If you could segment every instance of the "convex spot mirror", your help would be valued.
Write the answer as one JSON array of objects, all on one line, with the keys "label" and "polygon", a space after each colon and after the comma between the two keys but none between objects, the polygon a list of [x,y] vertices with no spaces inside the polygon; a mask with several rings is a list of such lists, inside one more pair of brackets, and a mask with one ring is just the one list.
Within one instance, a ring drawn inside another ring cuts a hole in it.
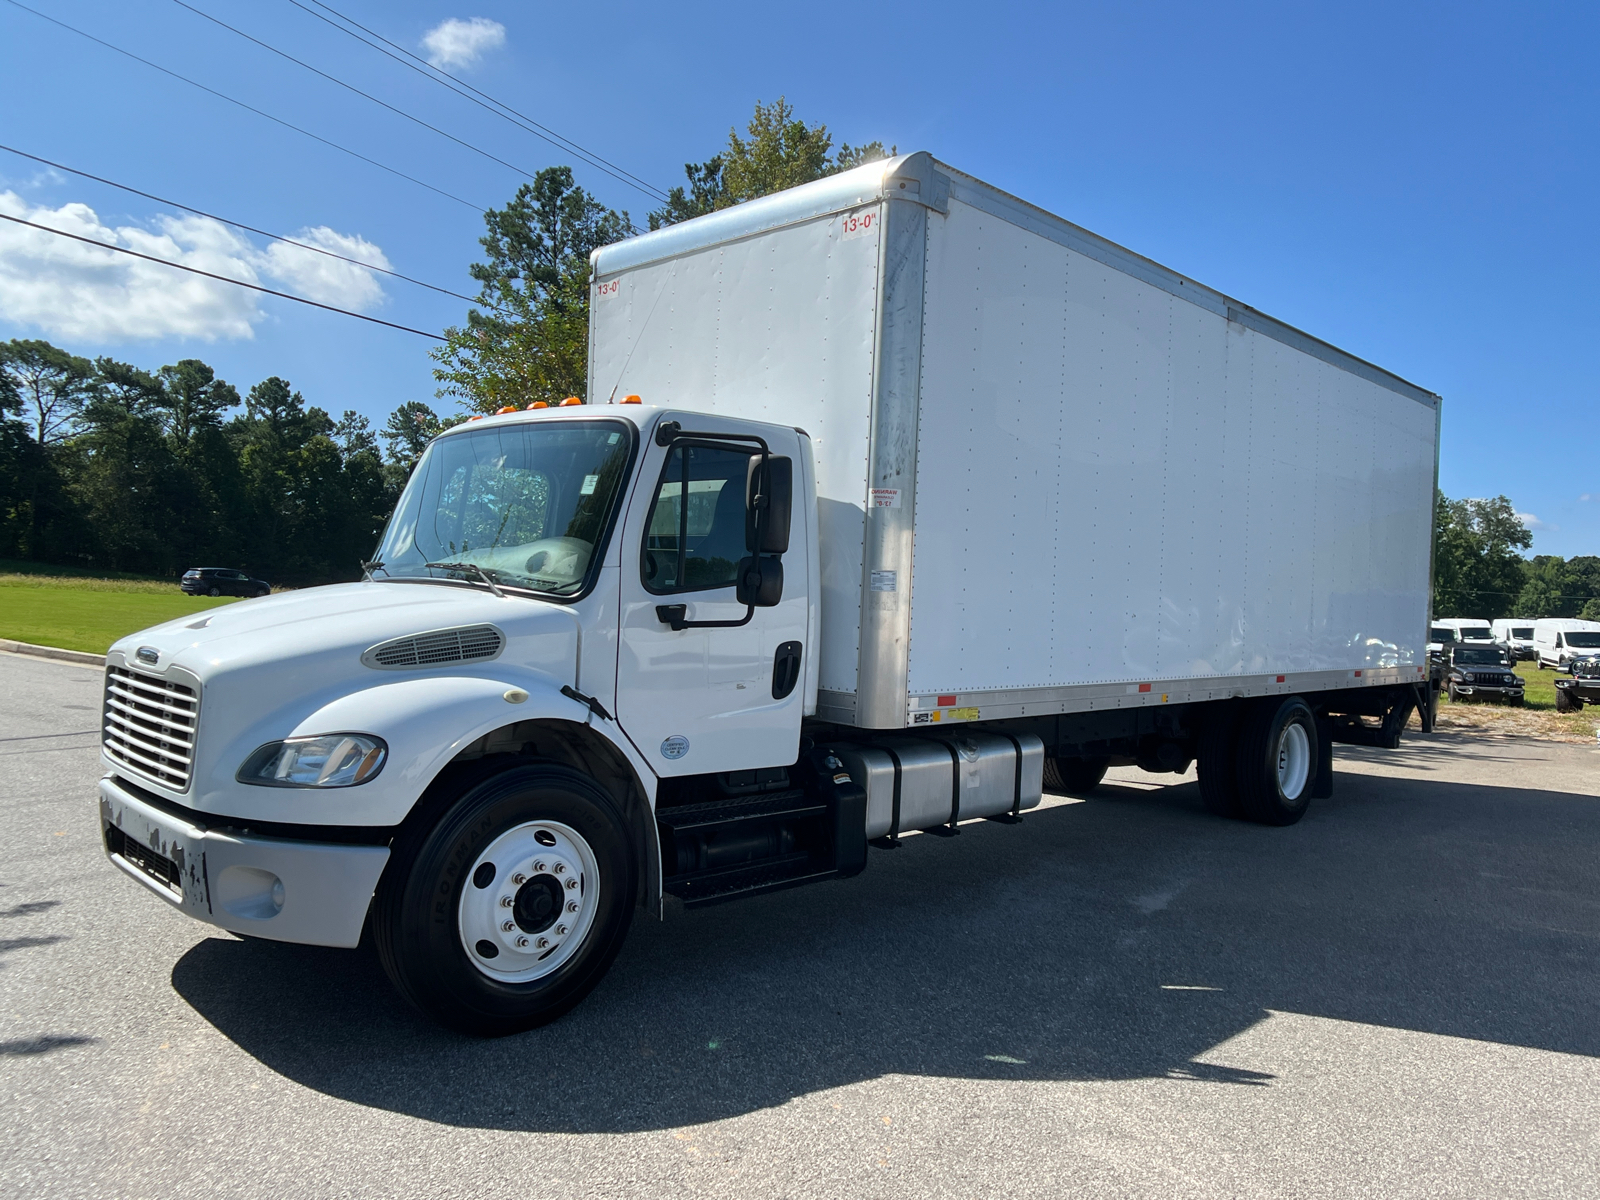
[{"label": "convex spot mirror", "polygon": [[[788,550],[790,531],[792,499],[792,460],[787,457],[752,455],[749,461],[746,490],[746,548],[752,555],[781,555]],[[741,566],[741,579],[745,573]]]},{"label": "convex spot mirror", "polygon": [[740,559],[736,584],[736,598],[738,603],[756,607],[772,607],[780,604],[783,587],[783,570],[781,558],[773,557],[752,557]]}]

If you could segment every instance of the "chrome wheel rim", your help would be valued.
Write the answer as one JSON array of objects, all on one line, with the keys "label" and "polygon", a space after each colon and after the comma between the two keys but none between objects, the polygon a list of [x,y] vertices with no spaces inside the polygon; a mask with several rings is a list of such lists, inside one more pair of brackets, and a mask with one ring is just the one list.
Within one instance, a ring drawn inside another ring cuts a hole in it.
[{"label": "chrome wheel rim", "polygon": [[1280,793],[1288,800],[1297,800],[1303,791],[1309,778],[1311,758],[1310,740],[1304,725],[1296,721],[1286,724],[1280,734],[1277,757],[1277,780]]},{"label": "chrome wheel rim", "polygon": [[554,973],[580,950],[593,926],[598,901],[600,880],[597,857],[583,836],[569,826],[552,820],[521,823],[497,836],[478,857],[463,884],[458,906],[458,931],[463,949],[476,969],[496,981],[511,983],[527,983]]}]

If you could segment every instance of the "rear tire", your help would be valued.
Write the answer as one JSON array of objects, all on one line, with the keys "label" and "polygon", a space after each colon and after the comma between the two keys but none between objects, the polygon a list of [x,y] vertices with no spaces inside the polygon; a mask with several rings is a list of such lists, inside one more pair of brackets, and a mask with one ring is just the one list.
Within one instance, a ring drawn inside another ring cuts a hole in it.
[{"label": "rear tire", "polygon": [[1308,706],[1300,697],[1261,700],[1244,715],[1235,759],[1239,800],[1246,818],[1263,824],[1285,826],[1298,822],[1307,810],[1317,773],[1318,740],[1315,717]]},{"label": "rear tire", "polygon": [[1213,711],[1200,736],[1197,755],[1199,786],[1203,802],[1208,811],[1219,816],[1237,818],[1243,815],[1237,791],[1236,766],[1237,740],[1241,713],[1239,704],[1229,703]]},{"label": "rear tire", "polygon": [[221,593],[219,588],[214,586],[209,589],[207,594],[211,597],[219,597]]},{"label": "rear tire", "polygon": [[1044,762],[1044,785],[1049,791],[1070,795],[1088,795],[1102,782],[1108,768],[1108,758],[1104,756],[1047,758]]},{"label": "rear tire", "polygon": [[585,774],[552,763],[514,767],[466,787],[432,827],[402,834],[376,894],[373,929],[381,963],[400,993],[424,1014],[464,1033],[498,1037],[548,1023],[575,1006],[598,984],[619,951],[632,918],[638,881],[624,821],[611,797]]}]

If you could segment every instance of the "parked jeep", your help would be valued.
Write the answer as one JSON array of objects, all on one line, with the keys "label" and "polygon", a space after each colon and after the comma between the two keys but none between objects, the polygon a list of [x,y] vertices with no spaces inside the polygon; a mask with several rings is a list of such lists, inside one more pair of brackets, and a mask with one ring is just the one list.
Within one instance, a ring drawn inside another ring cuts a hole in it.
[{"label": "parked jeep", "polygon": [[1478,698],[1497,698],[1519,706],[1524,702],[1524,681],[1513,672],[1510,653],[1502,646],[1491,644],[1458,644],[1448,647],[1449,661],[1446,684],[1450,700],[1457,702]]},{"label": "parked jeep", "polygon": [[1600,703],[1600,656],[1590,656],[1572,660],[1567,668],[1571,678],[1555,680],[1556,696],[1556,709],[1560,712],[1572,712],[1580,710],[1585,703]]}]

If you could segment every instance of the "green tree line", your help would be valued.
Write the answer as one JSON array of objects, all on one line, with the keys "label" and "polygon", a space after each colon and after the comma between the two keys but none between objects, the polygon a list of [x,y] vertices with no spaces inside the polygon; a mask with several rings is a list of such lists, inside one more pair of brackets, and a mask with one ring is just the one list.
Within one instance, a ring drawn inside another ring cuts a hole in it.
[{"label": "green tree line", "polygon": [[1451,499],[1439,492],[1436,502],[1434,541],[1434,615],[1438,617],[1503,618],[1577,617],[1600,621],[1600,556],[1523,556],[1521,552],[1531,547],[1532,537],[1504,495],[1490,499]]}]

